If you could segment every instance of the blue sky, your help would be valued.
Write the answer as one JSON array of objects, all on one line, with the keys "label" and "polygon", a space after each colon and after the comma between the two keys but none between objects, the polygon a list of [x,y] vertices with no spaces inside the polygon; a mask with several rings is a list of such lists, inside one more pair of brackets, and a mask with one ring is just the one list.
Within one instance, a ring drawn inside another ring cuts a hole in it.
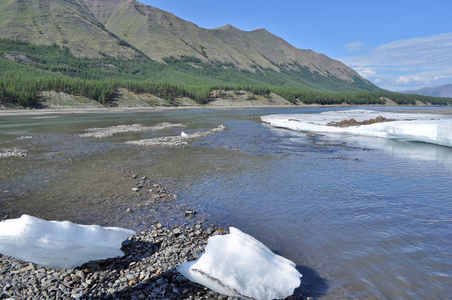
[{"label": "blue sky", "polygon": [[204,0],[137,0],[170,12],[183,19],[194,23],[201,27],[210,29],[230,24],[242,30],[250,31],[260,28],[264,28],[300,49],[310,49],[341,61],[358,71],[363,76],[382,88],[397,91],[452,83],[452,0],[378,0],[292,0],[280,1],[230,0],[226,1]]}]

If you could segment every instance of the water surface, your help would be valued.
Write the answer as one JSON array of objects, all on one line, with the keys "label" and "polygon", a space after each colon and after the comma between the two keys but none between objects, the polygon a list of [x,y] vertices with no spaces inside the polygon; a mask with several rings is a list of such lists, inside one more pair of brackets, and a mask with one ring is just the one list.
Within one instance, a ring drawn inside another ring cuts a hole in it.
[{"label": "water surface", "polygon": [[[157,221],[165,225],[184,224],[205,220],[225,226],[235,226],[259,239],[276,252],[294,261],[304,275],[299,293],[323,299],[447,299],[452,292],[452,183],[452,149],[423,143],[404,142],[377,138],[336,135],[315,135],[274,128],[261,123],[259,116],[280,113],[318,113],[325,110],[342,108],[311,108],[307,109],[259,109],[210,111],[206,110],[138,113],[55,115],[44,118],[29,116],[0,117],[0,148],[27,148],[28,157],[0,158],[0,214],[17,217],[25,213],[48,219],[65,219],[81,223],[144,229]],[[225,131],[194,140],[184,147],[169,148],[126,145],[127,141],[162,136],[176,135],[214,128],[221,124],[227,125]],[[80,137],[89,128],[137,124],[151,126],[162,122],[181,123],[187,127],[137,133],[123,133],[100,139]],[[138,193],[131,190],[138,182],[130,174],[147,177],[165,184],[171,193],[178,196],[171,201],[147,206],[151,193],[145,190]],[[190,218],[183,217],[186,209],[196,210],[198,214]]]}]

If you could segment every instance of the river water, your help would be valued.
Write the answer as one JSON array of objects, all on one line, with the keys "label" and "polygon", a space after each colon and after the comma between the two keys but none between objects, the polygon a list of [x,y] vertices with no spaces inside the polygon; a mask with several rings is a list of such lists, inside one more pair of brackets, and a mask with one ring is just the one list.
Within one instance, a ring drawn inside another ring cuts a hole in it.
[{"label": "river water", "polygon": [[[303,275],[302,284],[296,293],[320,299],[448,299],[452,293],[452,148],[421,143],[397,141],[377,138],[336,135],[315,135],[274,128],[262,123],[259,116],[282,113],[317,113],[345,108],[300,108],[295,109],[193,110],[138,113],[108,113],[88,114],[0,116],[0,149],[22,148],[28,156],[0,158],[0,217],[18,217],[24,213],[44,218],[107,226],[119,226],[138,230],[145,229],[155,222],[170,226],[203,222],[236,227],[260,240],[275,252],[294,261]],[[225,130],[191,140],[186,146],[172,147],[132,145],[125,142],[164,136],[180,136],[182,131],[189,134],[214,128],[223,123]],[[150,128],[163,122],[183,125],[166,129],[119,133],[100,138],[82,136],[90,129],[137,124]],[[176,195],[172,200],[156,204],[149,203],[152,193],[144,188],[139,192],[131,191],[144,176],[167,187],[169,193]],[[188,209],[197,211],[197,215],[185,217],[183,212]]]}]

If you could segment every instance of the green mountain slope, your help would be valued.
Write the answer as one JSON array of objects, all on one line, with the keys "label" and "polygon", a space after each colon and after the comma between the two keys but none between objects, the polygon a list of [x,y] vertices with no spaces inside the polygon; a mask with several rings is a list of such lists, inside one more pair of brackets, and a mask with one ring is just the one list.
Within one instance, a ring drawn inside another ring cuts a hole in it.
[{"label": "green mountain slope", "polygon": [[240,51],[244,51],[250,60],[261,66],[267,63],[273,68],[282,65],[291,68],[296,64],[305,67],[312,72],[316,72],[321,75],[327,77],[334,77],[349,82],[353,82],[355,76],[359,76],[356,72],[338,61],[333,60],[322,54],[318,54],[311,50],[301,50],[294,47],[282,39],[270,33],[264,29],[260,29],[249,32],[241,31],[230,25],[213,30],[214,34]]},{"label": "green mountain slope", "polygon": [[86,6],[108,30],[141,50],[149,57],[160,62],[164,57],[173,56],[179,57],[183,55],[196,57],[202,60],[215,60],[232,63],[239,68],[252,70],[257,68],[262,69],[270,68],[278,71],[281,65],[288,67],[295,63],[307,68],[312,72],[316,72],[324,76],[332,76],[350,82],[354,82],[354,77],[359,75],[354,71],[338,61],[331,59],[324,55],[316,53],[310,50],[301,50],[294,47],[282,39],[263,29],[248,32],[242,31],[230,25],[211,30],[204,29],[157,8],[141,4],[133,0],[129,1],[117,0],[82,0]]},{"label": "green mountain slope", "polygon": [[[339,90],[343,91],[360,89],[369,90],[379,90],[374,85],[362,78],[354,71],[343,64],[324,55],[308,50],[297,49],[282,39],[263,29],[248,32],[242,31],[229,25],[215,29],[203,29],[192,23],[181,19],[170,13],[132,0],[3,0],[0,5],[0,38],[24,40],[34,44],[47,45],[59,45],[66,48],[77,57],[98,58],[110,56],[125,59],[135,59],[144,55],[157,62],[165,62],[168,57],[182,58],[187,56],[199,59],[204,64],[219,62],[243,70],[250,71],[252,75],[267,84],[298,86],[323,90]],[[275,83],[274,74],[269,71],[275,71],[290,79]],[[343,81],[339,89],[336,84],[327,84],[331,81]],[[263,73],[271,77],[264,80]],[[347,84],[352,84],[351,89],[346,88]]]},{"label": "green mountain slope", "polygon": [[293,103],[318,104],[384,104],[387,97],[399,104],[414,104],[418,101],[434,104],[445,105],[452,103],[452,99],[399,94],[379,90],[363,92],[369,86],[358,78],[352,84],[339,79],[325,77],[311,71],[295,63],[292,68],[282,68],[278,71],[270,69],[251,71],[236,68],[232,63],[222,63],[218,61],[203,61],[199,58],[186,56],[179,58],[165,58],[165,63],[156,62],[146,57],[126,60],[111,57],[91,58],[75,57],[68,49],[55,45],[50,46],[36,45],[21,41],[0,38],[0,107],[17,105],[31,107],[40,107],[42,91],[47,95],[59,95],[58,92],[95,100],[107,106],[114,105],[118,99],[122,99],[121,93],[149,94],[165,101],[171,105],[177,105],[177,99],[187,97],[201,104],[206,104],[213,99],[222,95],[246,95],[246,100],[253,100],[257,96],[273,101],[272,93]]},{"label": "green mountain slope", "polygon": [[270,100],[276,94],[294,103],[343,104],[383,104],[386,97],[400,104],[414,104],[418,101],[443,105],[452,103],[452,99],[396,94],[380,89],[340,62],[309,50],[297,49],[287,42],[263,29],[246,32],[229,25],[214,29],[203,29],[172,14],[133,0],[1,0],[0,5],[0,106],[18,105],[39,107],[42,91],[54,91],[93,99],[105,105],[114,105],[120,91],[126,90],[136,94],[145,93],[164,99],[170,103],[175,99],[187,97],[201,104],[209,103],[213,98],[223,95],[246,93],[246,98],[252,99],[256,95]]}]

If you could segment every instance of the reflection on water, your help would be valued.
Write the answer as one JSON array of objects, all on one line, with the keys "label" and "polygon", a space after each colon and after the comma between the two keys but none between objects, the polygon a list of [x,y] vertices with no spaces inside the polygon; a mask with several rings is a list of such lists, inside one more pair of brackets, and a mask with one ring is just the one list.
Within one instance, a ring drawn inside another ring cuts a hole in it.
[{"label": "reflection on water", "polygon": [[[328,299],[356,298],[361,299],[447,299],[452,291],[452,207],[451,202],[452,148],[374,138],[333,135],[313,135],[272,128],[260,122],[259,116],[277,113],[319,113],[321,108],[287,110],[263,109],[228,111],[175,111],[171,112],[74,115],[57,118],[0,117],[0,147],[23,147],[30,156],[0,159],[0,214],[16,217],[26,213],[50,219],[68,219],[75,222],[145,229],[155,221],[168,225],[190,223],[206,219],[224,226],[232,225],[256,237],[276,252],[295,261],[304,274],[300,290],[303,294]],[[181,134],[181,127],[160,131],[126,132],[98,139],[79,136],[90,128],[137,124],[152,126],[163,122],[183,124],[187,133],[212,129],[223,123],[227,130],[189,142],[189,146],[172,148],[127,145],[127,141]],[[130,173],[163,181],[177,197],[173,201],[149,205],[150,192],[144,189],[137,193],[131,190],[138,184]],[[190,219],[183,216],[186,209],[196,210],[197,214]]]},{"label": "reflection on water", "polygon": [[396,156],[400,159],[409,159],[414,161],[421,160],[426,160],[444,165],[445,167],[452,168],[452,152],[450,147],[440,146],[434,147],[430,144],[419,142],[414,142],[398,141],[389,139],[381,138],[358,137],[342,136],[336,136],[336,139],[340,139],[349,143],[358,143],[364,147],[381,149],[387,154]]}]

